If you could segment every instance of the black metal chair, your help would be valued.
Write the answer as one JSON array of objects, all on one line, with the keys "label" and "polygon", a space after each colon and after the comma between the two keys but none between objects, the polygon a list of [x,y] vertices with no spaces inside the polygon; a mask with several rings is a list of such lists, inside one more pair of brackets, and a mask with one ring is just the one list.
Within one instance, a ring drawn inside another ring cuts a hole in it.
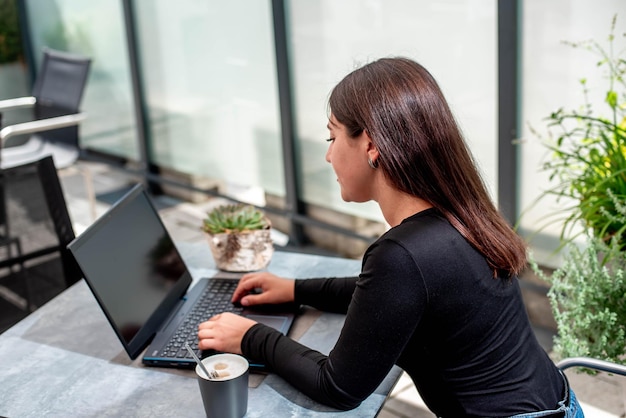
[{"label": "black metal chair", "polygon": [[[622,376],[618,378],[623,380],[626,375],[626,365],[619,364],[612,362],[589,357],[573,357],[569,358],[566,358],[560,361],[555,365],[562,371],[571,368],[582,368],[597,372],[605,372],[611,375]],[[576,387],[574,384],[573,388],[576,393]]]},{"label": "black metal chair", "polygon": [[[62,188],[52,156],[47,156],[42,159],[22,165],[0,170],[0,182],[3,204],[1,212],[6,216],[1,220],[6,226],[7,246],[1,244],[5,241],[0,240],[0,282],[4,291],[1,296],[28,313],[82,278],[80,270],[66,247],[73,240],[75,236]],[[8,249],[17,242],[18,252]]]},{"label": "black metal chair", "polygon": [[562,370],[565,370],[572,367],[581,367],[597,371],[601,371],[622,376],[626,376],[626,365],[623,365],[603,360],[587,357],[572,357],[564,359],[557,363],[557,367]]},{"label": "black metal chair", "polygon": [[[90,69],[91,62],[89,58],[45,48],[43,52],[43,60],[31,96],[0,101],[0,113],[19,108],[32,108],[34,121],[3,127],[0,131],[0,169],[5,169],[37,160],[50,154],[58,171],[73,167],[80,155],[79,136],[79,124],[86,119],[86,114],[79,110]],[[95,218],[95,196],[90,173],[84,170],[80,172],[84,177],[88,196],[90,200],[93,218]],[[27,136],[27,141],[7,147],[7,140],[18,136]]]}]

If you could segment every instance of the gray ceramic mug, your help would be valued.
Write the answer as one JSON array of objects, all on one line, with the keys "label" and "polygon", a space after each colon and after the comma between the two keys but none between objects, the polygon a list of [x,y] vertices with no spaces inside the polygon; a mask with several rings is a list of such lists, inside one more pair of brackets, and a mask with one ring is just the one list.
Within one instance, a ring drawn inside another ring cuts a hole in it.
[{"label": "gray ceramic mug", "polygon": [[247,413],[248,395],[249,363],[244,357],[233,354],[217,354],[204,358],[202,362],[213,377],[209,379],[198,364],[195,369],[207,418],[241,418]]}]

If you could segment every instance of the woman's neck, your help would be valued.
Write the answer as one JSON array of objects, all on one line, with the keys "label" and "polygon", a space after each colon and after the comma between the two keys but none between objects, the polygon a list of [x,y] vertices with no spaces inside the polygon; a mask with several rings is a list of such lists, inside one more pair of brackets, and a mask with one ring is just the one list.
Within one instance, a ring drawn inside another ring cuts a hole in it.
[{"label": "woman's neck", "polygon": [[430,208],[434,206],[423,199],[405,193],[392,188],[387,188],[376,200],[380,207],[384,217],[388,224],[392,227],[399,225],[403,220],[417,213]]}]

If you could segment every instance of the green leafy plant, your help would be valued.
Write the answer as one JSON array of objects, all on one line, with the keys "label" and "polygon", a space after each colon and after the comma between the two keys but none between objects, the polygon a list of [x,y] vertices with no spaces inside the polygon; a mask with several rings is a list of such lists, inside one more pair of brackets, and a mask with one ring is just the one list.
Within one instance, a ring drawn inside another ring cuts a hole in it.
[{"label": "green leafy plant", "polygon": [[572,243],[568,245],[562,266],[551,274],[547,274],[531,259],[531,266],[537,275],[551,285],[548,295],[557,325],[557,335],[554,341],[554,354],[559,358],[586,356],[626,364],[624,356],[626,352],[626,256],[615,236],[609,242],[594,236],[589,235],[585,248],[581,249]]},{"label": "green leafy plant", "polygon": [[243,232],[253,230],[270,229],[270,222],[262,211],[250,205],[238,204],[232,205],[223,205],[218,207],[207,213],[207,217],[203,221],[202,230],[210,234]]},{"label": "green leafy plant", "polygon": [[589,99],[589,88],[586,78],[580,81],[584,95],[584,105],[578,110],[558,109],[548,117],[549,138],[543,142],[552,153],[542,167],[557,184],[543,193],[540,199],[548,195],[556,196],[557,202],[567,204],[554,215],[563,222],[561,240],[565,245],[579,235],[574,226],[583,225],[583,233],[590,229],[594,236],[607,240],[614,236],[623,244],[626,227],[626,62],[623,51],[616,54],[614,50],[616,17],[613,17],[607,48],[592,40],[577,43],[565,42],[572,47],[584,49],[599,57],[596,65],[606,70],[606,89],[604,114],[595,112]]},{"label": "green leafy plant", "polygon": [[16,0],[0,0],[0,64],[19,61],[22,55],[22,49]]}]

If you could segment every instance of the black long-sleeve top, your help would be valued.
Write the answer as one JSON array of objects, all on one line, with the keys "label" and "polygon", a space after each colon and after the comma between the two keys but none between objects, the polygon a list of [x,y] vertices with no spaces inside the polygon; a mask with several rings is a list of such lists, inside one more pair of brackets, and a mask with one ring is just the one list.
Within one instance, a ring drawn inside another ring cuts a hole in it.
[{"label": "black long-sleeve top", "polygon": [[478,416],[483,417],[498,417],[555,408],[564,393],[564,383],[556,367],[536,340],[528,319],[517,279],[495,278],[485,259],[433,208],[414,215],[388,231],[369,247],[363,259],[362,272],[358,278],[342,278],[295,280],[295,302],[323,310],[346,313],[346,319],[338,341],[328,356],[310,349],[266,326],[257,324],[246,333],[242,342],[243,354],[264,363],[298,389],[317,401],[341,409],[354,408],[377,388],[395,363],[404,369],[413,380],[423,400],[433,412],[442,417]]}]

